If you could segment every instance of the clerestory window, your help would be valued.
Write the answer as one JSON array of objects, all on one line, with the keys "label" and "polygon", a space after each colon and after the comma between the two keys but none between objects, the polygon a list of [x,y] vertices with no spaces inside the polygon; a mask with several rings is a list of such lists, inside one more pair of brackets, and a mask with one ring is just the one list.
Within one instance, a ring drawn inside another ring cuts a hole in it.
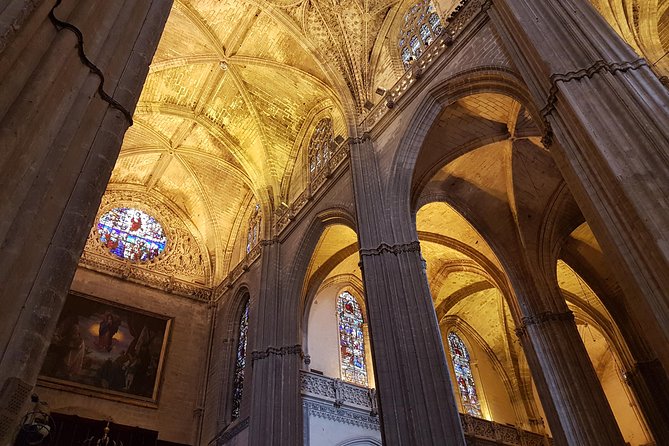
[{"label": "clerestory window", "polygon": [[406,11],[404,18],[404,22],[399,34],[398,43],[402,61],[405,69],[409,69],[414,61],[422,55],[428,46],[432,44],[443,31],[443,29],[440,18],[432,2],[428,0],[424,0],[416,3]]}]

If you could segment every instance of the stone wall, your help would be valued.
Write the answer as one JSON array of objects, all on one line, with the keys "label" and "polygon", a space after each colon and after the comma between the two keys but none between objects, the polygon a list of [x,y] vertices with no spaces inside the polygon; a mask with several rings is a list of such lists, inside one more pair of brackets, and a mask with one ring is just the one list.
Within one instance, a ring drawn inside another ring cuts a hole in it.
[{"label": "stone wall", "polygon": [[110,419],[115,423],[158,431],[160,440],[177,443],[192,444],[196,442],[198,419],[199,392],[206,360],[209,320],[206,303],[176,296],[80,268],[77,272],[71,290],[115,303],[173,318],[166,353],[157,407],[147,407],[127,402],[116,401],[95,396],[48,388],[41,384],[35,388],[41,399],[47,402],[52,412],[71,414],[94,419]]}]

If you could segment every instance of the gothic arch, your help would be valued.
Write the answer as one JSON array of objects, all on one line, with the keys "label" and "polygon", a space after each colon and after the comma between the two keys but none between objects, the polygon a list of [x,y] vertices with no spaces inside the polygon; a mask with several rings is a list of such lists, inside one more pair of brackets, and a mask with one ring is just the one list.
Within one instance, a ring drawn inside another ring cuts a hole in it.
[{"label": "gothic arch", "polygon": [[[388,206],[391,210],[391,218],[395,227],[413,228],[414,224],[405,210],[412,208],[412,189],[416,163],[433,123],[444,109],[462,98],[481,93],[495,93],[511,97],[526,107],[532,116],[539,116],[530,98],[529,93],[517,74],[505,67],[491,67],[474,68],[454,75],[431,89],[419,105],[418,110],[400,139],[399,147],[393,157],[390,170],[388,189],[388,196],[393,198]],[[459,151],[442,160],[443,165],[467,152]],[[477,147],[467,147],[471,150]]]},{"label": "gothic arch", "polygon": [[293,296],[297,304],[295,315],[300,322],[304,314],[307,303],[307,278],[306,276],[309,265],[318,243],[326,228],[333,225],[342,225],[348,227],[357,233],[355,219],[352,212],[343,207],[333,207],[319,212],[309,223],[297,248],[295,257],[290,266],[284,285],[285,296]]}]

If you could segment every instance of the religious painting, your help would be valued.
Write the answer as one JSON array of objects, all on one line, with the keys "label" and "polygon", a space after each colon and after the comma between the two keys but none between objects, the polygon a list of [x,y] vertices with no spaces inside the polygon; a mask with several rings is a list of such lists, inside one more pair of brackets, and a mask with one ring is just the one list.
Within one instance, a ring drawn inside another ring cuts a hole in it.
[{"label": "religious painting", "polygon": [[51,341],[40,375],[40,384],[70,390],[95,391],[105,396],[127,397],[148,402],[157,402],[158,391],[171,320],[165,317],[121,306],[70,292],[58,321],[56,331]]}]

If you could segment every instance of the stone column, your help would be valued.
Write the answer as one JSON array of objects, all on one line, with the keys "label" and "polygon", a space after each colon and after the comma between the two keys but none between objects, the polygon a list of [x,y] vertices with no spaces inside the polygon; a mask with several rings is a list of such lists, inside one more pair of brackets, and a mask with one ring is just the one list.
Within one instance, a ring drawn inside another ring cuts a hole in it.
[{"label": "stone column", "polygon": [[[19,20],[21,27],[3,35],[0,47],[0,228],[0,300],[3,310],[0,314],[0,440],[4,444],[16,426],[21,406],[35,382],[95,215],[120,149],[121,144],[171,7],[171,0],[95,1],[66,0],[49,16],[54,2],[26,2],[26,14]],[[8,8],[0,11],[0,28],[7,20],[16,22],[18,0],[14,0]],[[85,58],[78,53],[83,41]]]},{"label": "stone column", "polygon": [[616,270],[626,296],[631,299],[634,318],[652,334],[652,343],[665,369],[669,370],[669,265],[669,197],[666,190],[669,183],[669,126],[669,94],[646,64],[608,25],[589,2],[578,0],[493,0],[489,14],[508,52],[528,86],[545,126],[544,143],[549,149],[600,244]]},{"label": "stone column", "polygon": [[373,356],[371,346],[370,336],[369,331],[369,325],[367,322],[362,325],[363,337],[365,344],[364,346],[366,363],[366,368],[368,379],[368,388],[374,388],[376,387],[374,375],[374,371]]},{"label": "stone column", "polygon": [[664,369],[657,359],[652,360],[636,362],[632,368],[624,372],[624,377],[625,381],[633,391],[635,395],[648,424],[650,430],[657,444],[661,444],[661,440],[669,438],[669,414],[667,411],[667,401],[669,401],[669,381]]},{"label": "stone column", "polygon": [[[523,260],[519,259],[518,268],[511,274],[522,320],[517,325],[516,332],[522,343],[530,366],[537,383],[537,388],[557,444],[574,445],[593,445],[621,446],[625,443],[600,382],[576,326],[573,315],[561,294],[555,273],[544,274],[541,268],[523,268]],[[548,261],[549,266],[556,263]]]},{"label": "stone column", "polygon": [[303,430],[299,372],[303,361],[303,352],[300,343],[298,311],[292,303],[297,299],[291,300],[281,294],[280,244],[275,240],[260,241],[263,246],[262,259],[262,280],[259,298],[251,300],[249,338],[251,366],[252,370],[250,388],[251,392],[249,438],[248,445],[273,445],[278,446],[302,444],[302,436]]},{"label": "stone column", "polygon": [[387,198],[383,196],[373,145],[368,138],[355,140],[351,145],[351,159],[357,214],[359,241],[370,333],[373,351],[384,444],[398,446],[465,445],[443,345],[417,239],[411,240],[397,240],[394,236],[391,223],[384,213],[384,204]]}]

